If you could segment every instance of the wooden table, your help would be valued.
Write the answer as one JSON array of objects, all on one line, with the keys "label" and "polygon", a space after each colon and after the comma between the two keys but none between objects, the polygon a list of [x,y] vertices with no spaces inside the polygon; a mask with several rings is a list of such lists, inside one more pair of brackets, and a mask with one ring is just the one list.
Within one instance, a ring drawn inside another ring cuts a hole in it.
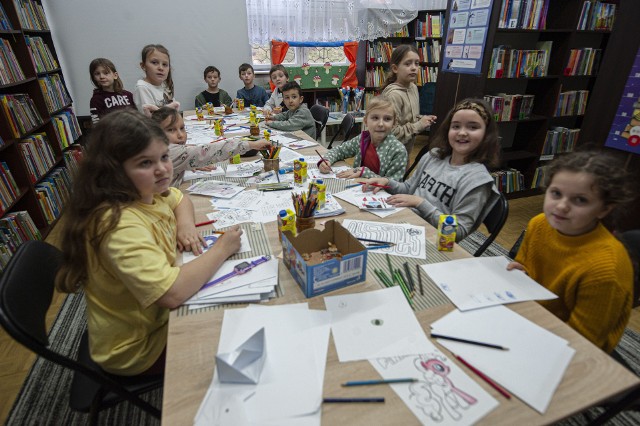
[{"label": "wooden table", "polygon": [[[535,302],[505,305],[568,341],[576,352],[545,414],[541,415],[515,397],[508,401],[451,356],[450,357],[501,404],[481,420],[480,424],[524,424],[528,425],[553,423],[640,385],[639,379]],[[162,423],[166,425],[190,425],[211,382],[214,371],[214,364],[224,312],[220,309],[180,316],[176,310],[171,313],[169,323]],[[325,404],[322,409],[322,423],[329,425],[398,425],[419,424],[418,420],[389,386],[375,387],[375,394],[386,397],[385,404]],[[334,343],[330,340],[324,384],[324,394],[340,397],[354,395],[353,390],[339,386],[346,378],[379,377],[368,361],[339,363]],[[427,244],[435,244],[436,230],[408,209],[383,219],[378,218],[340,200],[347,213],[336,218],[345,218],[426,225]],[[284,295],[269,302],[269,304],[281,304],[307,301],[311,309],[324,309],[324,296],[307,299],[284,266],[280,262],[279,279]],[[449,302],[439,306],[415,312],[428,336],[431,323],[455,308]],[[368,291],[381,288],[369,267],[366,282],[328,293],[332,295]],[[275,221],[265,225],[273,255],[281,254]],[[209,198],[193,196],[198,221],[206,219],[205,213],[210,211]],[[445,255],[451,259],[471,256],[457,245],[454,251]],[[446,354],[450,353],[436,342],[436,346]],[[360,397],[365,388],[356,390]],[[426,262],[434,262],[428,255]]]}]

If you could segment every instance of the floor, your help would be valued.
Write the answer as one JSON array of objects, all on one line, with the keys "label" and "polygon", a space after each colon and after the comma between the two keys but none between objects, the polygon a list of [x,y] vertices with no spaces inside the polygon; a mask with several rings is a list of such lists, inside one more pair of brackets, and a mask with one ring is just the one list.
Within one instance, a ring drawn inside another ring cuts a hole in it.
[{"label": "floor", "polygon": [[[4,331],[0,329],[0,422],[4,424],[15,399],[28,372],[35,358],[30,352],[13,341]],[[511,248],[531,217],[540,212],[542,205],[542,195],[509,200],[509,217],[503,229],[497,237],[496,242],[506,248]],[[47,318],[47,326],[51,325],[64,299],[64,294],[56,293]],[[640,308],[636,308],[632,314],[630,325],[635,331],[640,331]],[[421,147],[426,143],[426,138],[418,140],[411,157],[412,162]],[[57,237],[55,227],[53,232],[47,237],[47,241],[55,245]]]}]

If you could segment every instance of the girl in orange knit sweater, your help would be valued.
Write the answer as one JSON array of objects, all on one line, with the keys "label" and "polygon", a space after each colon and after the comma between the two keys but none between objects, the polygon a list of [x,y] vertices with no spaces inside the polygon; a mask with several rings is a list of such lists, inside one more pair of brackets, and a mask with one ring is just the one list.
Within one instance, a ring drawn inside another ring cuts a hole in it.
[{"label": "girl in orange knit sweater", "polygon": [[535,217],[530,221],[522,244],[514,262],[509,264],[508,269],[522,269],[535,280],[556,294],[559,298],[540,302],[547,309],[606,352],[611,352],[619,342],[630,316],[633,294],[633,268],[627,252],[623,245],[600,222],[617,206],[629,201],[630,195],[627,185],[627,178],[623,168],[613,157],[602,152],[584,152],[571,153],[558,158],[550,164],[545,179],[546,189],[542,214]]}]

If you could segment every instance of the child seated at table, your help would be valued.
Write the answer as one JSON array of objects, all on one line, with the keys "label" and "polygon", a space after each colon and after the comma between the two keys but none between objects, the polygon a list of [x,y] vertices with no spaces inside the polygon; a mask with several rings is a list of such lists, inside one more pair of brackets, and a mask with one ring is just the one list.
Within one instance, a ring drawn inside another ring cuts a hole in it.
[{"label": "child seated at table", "polygon": [[[98,122],[91,134],[92,139],[80,164],[65,211],[61,247],[63,254],[62,263],[56,278],[56,286],[61,291],[71,293],[83,289],[87,306],[86,313],[91,358],[107,372],[123,376],[162,374],[164,370],[169,311],[179,306],[199,290],[219,268],[226,259],[239,250],[242,230],[237,226],[227,230],[210,249],[203,253],[204,240],[195,229],[193,203],[177,189],[170,187],[172,164],[168,157],[168,141],[162,129],[151,119],[132,109],[122,109],[109,114]],[[176,266],[176,248],[198,254],[196,259],[182,266]]]},{"label": "child seated at table", "polygon": [[621,338],[630,316],[633,296],[633,267],[625,247],[600,222],[615,209],[630,200],[629,180],[623,166],[612,155],[601,152],[582,151],[570,153],[557,158],[547,167],[544,184],[546,188],[542,213],[533,218],[528,224],[524,239],[515,259],[507,268],[523,270],[539,283],[557,295],[558,299],[539,301],[540,304],[604,351],[611,352],[616,346]]},{"label": "child seated at table", "polygon": [[219,107],[222,105],[231,106],[232,100],[228,93],[222,89],[219,88],[219,84],[221,80],[221,75],[219,69],[214,66],[207,66],[204,71],[204,80],[207,84],[207,88],[196,96],[195,101],[195,107],[198,108],[210,102],[215,107]]},{"label": "child seated at table", "polygon": [[323,173],[330,173],[332,164],[343,159],[354,157],[353,169],[340,172],[336,176],[340,178],[355,178],[359,177],[370,178],[382,176],[401,181],[406,170],[408,156],[403,144],[391,133],[395,122],[395,111],[392,103],[381,97],[375,97],[368,103],[364,121],[367,129],[357,136],[328,151],[318,163],[319,170]]},{"label": "child seated at table", "polygon": [[279,64],[273,66],[270,70],[270,79],[275,87],[269,99],[264,106],[264,111],[267,115],[273,112],[277,114],[286,110],[283,100],[282,87],[288,82],[289,76],[286,69],[283,65]]},{"label": "child seated at table", "polygon": [[432,143],[432,149],[421,158],[414,173],[404,182],[388,178],[372,178],[364,181],[364,190],[372,189],[376,193],[380,188],[367,185],[371,183],[390,187],[386,190],[394,195],[386,199],[388,203],[398,207],[411,207],[432,226],[437,227],[441,214],[456,214],[458,221],[458,228],[456,234],[456,242],[461,240],[478,228],[499,197],[499,193],[488,170],[498,165],[500,148],[498,140],[498,130],[491,107],[482,99],[465,99],[458,103],[447,115],[442,124],[435,132]]},{"label": "child seated at table", "polygon": [[250,105],[254,105],[257,107],[263,107],[269,98],[269,96],[265,89],[254,84],[254,80],[255,76],[253,67],[250,64],[244,63],[239,67],[239,76],[245,86],[237,91],[236,98],[244,100],[245,107],[249,107]]},{"label": "child seated at table", "polygon": [[170,186],[177,187],[181,186],[186,170],[202,170],[206,171],[216,169],[213,163],[226,160],[238,154],[242,155],[252,149],[259,150],[269,148],[271,143],[263,139],[255,141],[243,141],[231,139],[226,139],[208,144],[196,145],[186,145],[187,135],[183,118],[176,109],[168,107],[162,107],[152,113],[152,119],[157,122],[164,131],[169,141],[169,155],[173,165],[173,172]]},{"label": "child seated at table", "polygon": [[301,88],[297,82],[287,82],[282,89],[284,102],[288,110],[274,116],[271,116],[265,119],[266,125],[278,130],[289,131],[293,131],[302,130],[315,140],[316,138],[316,123],[308,107],[303,102],[303,98]]}]

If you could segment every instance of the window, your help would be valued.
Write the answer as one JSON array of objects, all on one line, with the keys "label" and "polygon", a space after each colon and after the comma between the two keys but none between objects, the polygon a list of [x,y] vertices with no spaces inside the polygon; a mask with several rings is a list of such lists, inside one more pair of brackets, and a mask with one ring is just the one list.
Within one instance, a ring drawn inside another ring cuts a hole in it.
[{"label": "window", "polygon": [[[282,65],[299,66],[306,62],[312,65],[322,64],[329,62],[335,65],[347,65],[348,63],[342,47],[289,47]],[[269,70],[271,66],[270,45],[252,45],[252,57],[253,65],[256,70]]]}]

